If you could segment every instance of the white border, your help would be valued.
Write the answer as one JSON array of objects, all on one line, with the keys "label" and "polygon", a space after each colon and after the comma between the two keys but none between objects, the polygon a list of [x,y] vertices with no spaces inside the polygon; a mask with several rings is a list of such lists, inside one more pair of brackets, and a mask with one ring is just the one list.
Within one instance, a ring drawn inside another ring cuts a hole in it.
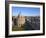
[{"label": "white border", "polygon": [[[9,4],[9,35],[14,35],[25,34],[32,34],[39,33],[43,33],[43,9],[42,5],[31,5],[19,4]],[[16,6],[19,7],[33,7],[40,8],[40,30],[36,30],[28,31],[12,31],[12,9],[13,5],[15,8]]]}]

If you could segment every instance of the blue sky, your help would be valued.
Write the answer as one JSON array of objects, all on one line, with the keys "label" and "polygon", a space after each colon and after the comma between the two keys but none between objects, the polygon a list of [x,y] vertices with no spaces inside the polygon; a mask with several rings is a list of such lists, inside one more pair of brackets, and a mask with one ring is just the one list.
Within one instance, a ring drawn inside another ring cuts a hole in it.
[{"label": "blue sky", "polygon": [[12,12],[13,16],[17,16],[19,13],[20,11],[21,13],[21,15],[26,16],[39,16],[40,14],[40,8],[30,7],[12,7]]}]

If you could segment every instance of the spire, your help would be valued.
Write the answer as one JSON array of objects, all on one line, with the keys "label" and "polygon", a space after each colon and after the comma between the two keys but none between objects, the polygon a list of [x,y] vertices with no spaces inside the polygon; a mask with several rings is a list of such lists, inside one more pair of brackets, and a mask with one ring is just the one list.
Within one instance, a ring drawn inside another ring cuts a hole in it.
[{"label": "spire", "polygon": [[21,10],[18,15],[18,17],[21,16]]},{"label": "spire", "polygon": [[21,10],[18,15],[20,16],[21,14]]}]

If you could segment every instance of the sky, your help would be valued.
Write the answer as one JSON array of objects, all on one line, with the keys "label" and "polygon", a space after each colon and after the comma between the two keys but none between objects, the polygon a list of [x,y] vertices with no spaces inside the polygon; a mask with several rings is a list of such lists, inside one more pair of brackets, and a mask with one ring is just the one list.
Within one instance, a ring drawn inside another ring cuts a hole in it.
[{"label": "sky", "polygon": [[21,15],[24,16],[40,16],[40,8],[32,7],[12,7],[12,15],[15,16],[17,16],[21,11]]}]

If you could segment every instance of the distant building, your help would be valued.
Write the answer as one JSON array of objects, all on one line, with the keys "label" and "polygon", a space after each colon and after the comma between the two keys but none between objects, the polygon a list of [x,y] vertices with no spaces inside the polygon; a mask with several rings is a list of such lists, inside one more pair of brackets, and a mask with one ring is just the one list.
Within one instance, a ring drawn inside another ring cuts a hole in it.
[{"label": "distant building", "polygon": [[20,12],[17,17],[17,23],[18,27],[24,26],[23,25],[25,22],[25,17],[21,15],[21,12]]}]

